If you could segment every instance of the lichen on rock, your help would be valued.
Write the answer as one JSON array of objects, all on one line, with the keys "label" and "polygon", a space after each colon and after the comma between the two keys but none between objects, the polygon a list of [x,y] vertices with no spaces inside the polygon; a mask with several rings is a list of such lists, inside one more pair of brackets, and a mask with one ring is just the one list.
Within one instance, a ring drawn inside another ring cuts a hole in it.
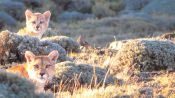
[{"label": "lichen on rock", "polygon": [[173,44],[173,42],[167,40],[163,40],[145,39],[134,39],[136,40],[131,40],[124,44],[123,45],[121,49],[118,52],[111,60],[111,71],[112,69],[115,74],[117,72],[126,70],[126,68],[128,68],[127,72],[136,70],[139,71],[152,71],[170,69],[174,69],[175,67],[175,59],[174,61],[175,55],[175,44]]},{"label": "lichen on rock", "polygon": [[53,43],[50,41],[41,41],[37,38],[32,37],[28,36],[21,36],[14,33],[12,33],[8,31],[2,31],[0,34],[0,49],[1,59],[0,57],[1,64],[8,63],[10,63],[20,61],[24,61],[24,54],[26,50],[32,51],[34,54],[39,55],[46,55],[52,51],[53,50],[58,50],[59,52],[59,56],[58,61],[63,61],[67,59],[66,54],[66,52],[64,48],[63,48],[58,44]]}]

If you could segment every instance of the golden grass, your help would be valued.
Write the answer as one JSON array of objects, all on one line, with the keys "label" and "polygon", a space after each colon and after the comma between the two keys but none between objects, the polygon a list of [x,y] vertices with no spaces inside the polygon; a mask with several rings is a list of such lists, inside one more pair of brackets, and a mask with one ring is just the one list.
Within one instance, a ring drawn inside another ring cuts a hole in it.
[{"label": "golden grass", "polygon": [[[144,72],[150,75],[148,78],[147,76],[146,79],[138,82],[138,81],[137,78],[145,78],[145,77],[142,77],[123,74],[124,72],[119,73],[115,76],[123,81],[122,83],[118,83],[116,80],[116,83],[113,85],[99,87],[95,87],[89,88],[91,86],[85,86],[81,85],[80,87],[76,87],[76,90],[72,90],[74,91],[70,93],[71,92],[62,91],[58,93],[56,93],[56,98],[111,98],[117,96],[129,96],[132,98],[136,98],[145,96],[149,96],[140,93],[140,89],[145,88],[149,88],[153,91],[151,96],[154,98],[158,96],[164,96],[170,98],[175,98],[175,78],[174,80],[175,75],[174,72],[169,72],[169,73],[165,71],[158,71],[154,72]],[[70,53],[69,56],[72,57],[76,57],[76,62],[79,63],[83,63],[85,62],[91,65],[100,67],[104,68],[103,63],[104,63],[106,59],[110,57],[110,55],[105,52],[105,53],[100,55],[98,54],[98,50],[93,49],[78,54],[74,53]],[[134,72],[137,74],[141,74],[143,72]],[[136,78],[133,77],[138,77]]]}]

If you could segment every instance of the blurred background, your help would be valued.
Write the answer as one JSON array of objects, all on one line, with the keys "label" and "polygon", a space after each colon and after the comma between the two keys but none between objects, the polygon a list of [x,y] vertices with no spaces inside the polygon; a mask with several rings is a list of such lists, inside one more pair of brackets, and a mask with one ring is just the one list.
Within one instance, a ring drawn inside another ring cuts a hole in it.
[{"label": "blurred background", "polygon": [[75,39],[80,35],[84,37],[90,44],[97,46],[101,46],[105,47],[109,43],[115,40],[121,40],[135,38],[156,36],[166,32],[173,32],[175,29],[175,0],[0,0],[0,30],[5,30],[7,29],[13,32],[17,32],[21,28],[25,27],[25,17],[24,13],[26,9],[30,9],[34,12],[40,12],[42,13],[47,10],[50,10],[52,14],[50,24],[48,31],[44,36],[65,35],[71,37]]}]

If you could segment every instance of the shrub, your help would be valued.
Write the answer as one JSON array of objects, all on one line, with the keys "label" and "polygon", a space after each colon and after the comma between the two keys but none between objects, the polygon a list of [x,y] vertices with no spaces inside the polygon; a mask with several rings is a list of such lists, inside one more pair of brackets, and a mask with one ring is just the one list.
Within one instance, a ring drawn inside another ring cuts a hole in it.
[{"label": "shrub", "polygon": [[24,78],[22,78],[16,75],[9,73],[4,72],[6,71],[0,71],[0,97],[3,98],[53,98],[52,95],[39,93],[40,94],[35,93],[35,88],[33,84]]},{"label": "shrub", "polygon": [[56,64],[56,82],[63,87],[58,89],[65,90],[73,90],[78,87],[82,87],[80,86],[85,85],[96,87],[97,87],[103,84],[107,85],[110,84],[114,83],[115,77],[114,79],[111,75],[107,76],[109,75],[106,76],[107,70],[98,67],[94,67],[87,64],[76,64],[72,62],[69,61],[63,62]]},{"label": "shrub", "polygon": [[24,54],[26,50],[32,51],[33,52],[37,55],[48,55],[49,52],[53,50],[58,50],[60,55],[58,59],[59,61],[63,61],[67,59],[66,54],[66,53],[65,49],[60,46],[59,44],[53,43],[49,41],[41,41],[37,38],[32,37],[28,36],[21,36],[14,33],[12,33],[8,31],[2,31],[0,34],[0,56],[1,54],[0,61],[1,59],[1,64],[6,63],[10,63],[19,61],[23,61],[24,59]]},{"label": "shrub", "polygon": [[[174,57],[175,55],[175,46],[172,42],[165,40],[144,39],[137,39],[135,40],[130,40],[124,44],[123,45],[121,49],[118,52],[115,57],[112,58],[111,65],[112,69],[110,70],[114,70],[114,73],[125,70],[126,72],[141,71],[150,71],[161,70],[170,69],[174,69],[175,67],[174,63],[175,63]],[[129,69],[126,69],[127,68]]]},{"label": "shrub", "polygon": [[99,18],[110,16],[114,16],[124,8],[124,6],[122,0],[108,0],[110,1],[106,0],[102,0],[104,1],[96,1],[94,6],[92,8],[92,12]]}]

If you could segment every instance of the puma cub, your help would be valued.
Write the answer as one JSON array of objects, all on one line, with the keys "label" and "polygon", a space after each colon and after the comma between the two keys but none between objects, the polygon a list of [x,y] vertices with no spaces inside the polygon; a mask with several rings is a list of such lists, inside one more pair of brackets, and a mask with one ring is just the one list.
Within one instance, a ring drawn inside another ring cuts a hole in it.
[{"label": "puma cub", "polygon": [[36,56],[30,51],[26,51],[25,53],[25,57],[27,61],[26,63],[22,65],[18,65],[14,66],[11,67],[6,70],[7,72],[16,73],[17,73],[22,76],[31,80],[35,83],[38,83],[42,89],[43,89],[46,82],[50,81],[53,77],[55,73],[55,64],[59,55],[58,51],[55,50],[51,52],[47,55]]},{"label": "puma cub", "polygon": [[49,11],[47,11],[42,14],[43,13],[40,13],[36,12],[38,13],[33,13],[33,12],[27,9],[25,12],[26,20],[26,27],[22,29],[21,28],[18,32],[19,35],[27,35],[39,38],[41,38],[44,32],[47,30],[49,23],[51,15],[51,12]]}]

